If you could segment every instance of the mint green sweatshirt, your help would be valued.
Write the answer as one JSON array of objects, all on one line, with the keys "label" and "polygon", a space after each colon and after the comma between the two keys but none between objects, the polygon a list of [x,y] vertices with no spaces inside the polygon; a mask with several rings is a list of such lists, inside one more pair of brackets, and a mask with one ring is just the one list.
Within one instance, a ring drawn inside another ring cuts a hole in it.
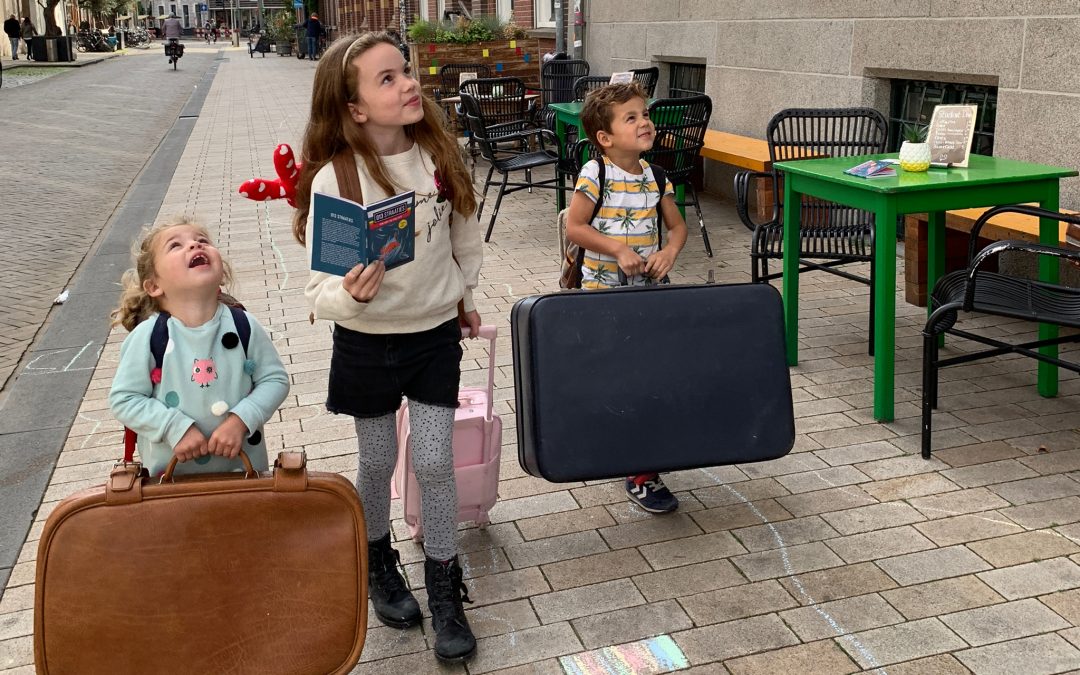
[{"label": "mint green sweatshirt", "polygon": [[[284,400],[289,390],[289,377],[267,334],[253,316],[247,314],[251,330],[247,356],[238,340],[232,315],[225,305],[221,304],[211,321],[191,329],[173,316],[168,319],[169,338],[163,359],[161,382],[155,385],[150,378],[155,366],[150,341],[157,314],[141,322],[124,340],[109,397],[110,407],[118,420],[138,434],[138,452],[144,466],[154,475],[162,473],[173,455],[173,449],[193,423],[208,438],[229,413],[235,413],[246,425],[248,434],[242,446],[256,470],[268,470],[268,457],[262,427]],[[177,465],[176,474],[225,472],[243,468],[240,461],[209,455]]]}]

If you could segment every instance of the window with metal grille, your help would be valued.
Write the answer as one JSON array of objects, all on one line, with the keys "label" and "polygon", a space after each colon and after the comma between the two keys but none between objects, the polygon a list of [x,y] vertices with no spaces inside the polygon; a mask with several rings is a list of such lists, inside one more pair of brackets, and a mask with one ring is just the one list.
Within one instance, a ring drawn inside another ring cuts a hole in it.
[{"label": "window with metal grille", "polygon": [[997,87],[979,85],[910,80],[893,80],[890,105],[889,134],[889,151],[897,151],[903,140],[903,127],[910,124],[929,125],[935,104],[973,104],[978,106],[974,135],[971,152],[986,155],[992,155],[996,117]]},{"label": "window with metal grille", "polygon": [[705,93],[706,65],[700,64],[669,63],[669,97],[674,98],[687,97]]}]

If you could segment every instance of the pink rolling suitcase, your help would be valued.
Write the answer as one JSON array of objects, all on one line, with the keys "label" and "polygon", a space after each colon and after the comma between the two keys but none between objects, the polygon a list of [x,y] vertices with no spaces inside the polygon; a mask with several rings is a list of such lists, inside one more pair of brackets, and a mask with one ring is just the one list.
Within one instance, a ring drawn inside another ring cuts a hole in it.
[{"label": "pink rolling suitcase", "polygon": [[[459,392],[459,407],[456,411],[453,436],[454,469],[459,503],[458,522],[474,522],[482,526],[489,523],[488,511],[496,503],[499,477],[502,423],[500,418],[493,414],[493,390],[497,329],[493,326],[481,326],[478,336],[489,340],[488,380],[486,388],[462,388]],[[414,540],[420,542],[423,537],[419,487],[413,471],[411,459],[411,433],[407,400],[397,412],[397,435],[399,450],[392,485],[397,496],[401,498],[404,506],[404,519]]]}]

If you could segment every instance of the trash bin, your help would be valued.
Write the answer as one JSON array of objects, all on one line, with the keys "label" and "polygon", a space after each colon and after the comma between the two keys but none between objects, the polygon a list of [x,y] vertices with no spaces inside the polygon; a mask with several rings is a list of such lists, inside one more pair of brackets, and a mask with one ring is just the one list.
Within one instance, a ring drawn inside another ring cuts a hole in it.
[{"label": "trash bin", "polygon": [[60,62],[68,62],[76,60],[76,51],[73,37],[69,36],[62,36],[55,39],[57,46],[57,57]]}]

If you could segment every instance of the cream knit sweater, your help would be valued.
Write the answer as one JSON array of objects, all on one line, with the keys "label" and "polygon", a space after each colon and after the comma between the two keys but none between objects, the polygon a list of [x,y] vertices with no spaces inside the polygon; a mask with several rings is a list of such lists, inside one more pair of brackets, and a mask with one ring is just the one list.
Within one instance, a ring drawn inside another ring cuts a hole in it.
[{"label": "cream knit sweater", "polygon": [[[400,154],[381,157],[392,180],[401,191],[416,190],[415,260],[387,272],[375,297],[368,303],[357,302],[342,286],[342,277],[312,271],[304,292],[316,318],[328,320],[355,331],[374,334],[409,333],[431,329],[456,316],[458,301],[463,299],[466,312],[475,309],[471,292],[477,285],[483,253],[478,222],[475,213],[467,218],[454,211],[450,227],[451,201],[438,203],[434,177],[435,165],[429,154],[415,142],[412,149]],[[358,154],[356,158],[364,202],[370,203],[388,196],[368,174],[361,158]],[[339,195],[333,163],[327,163],[314,177],[311,191]],[[306,229],[307,242],[312,240],[313,212],[309,211]],[[308,261],[310,270],[311,250],[308,246]]]}]

